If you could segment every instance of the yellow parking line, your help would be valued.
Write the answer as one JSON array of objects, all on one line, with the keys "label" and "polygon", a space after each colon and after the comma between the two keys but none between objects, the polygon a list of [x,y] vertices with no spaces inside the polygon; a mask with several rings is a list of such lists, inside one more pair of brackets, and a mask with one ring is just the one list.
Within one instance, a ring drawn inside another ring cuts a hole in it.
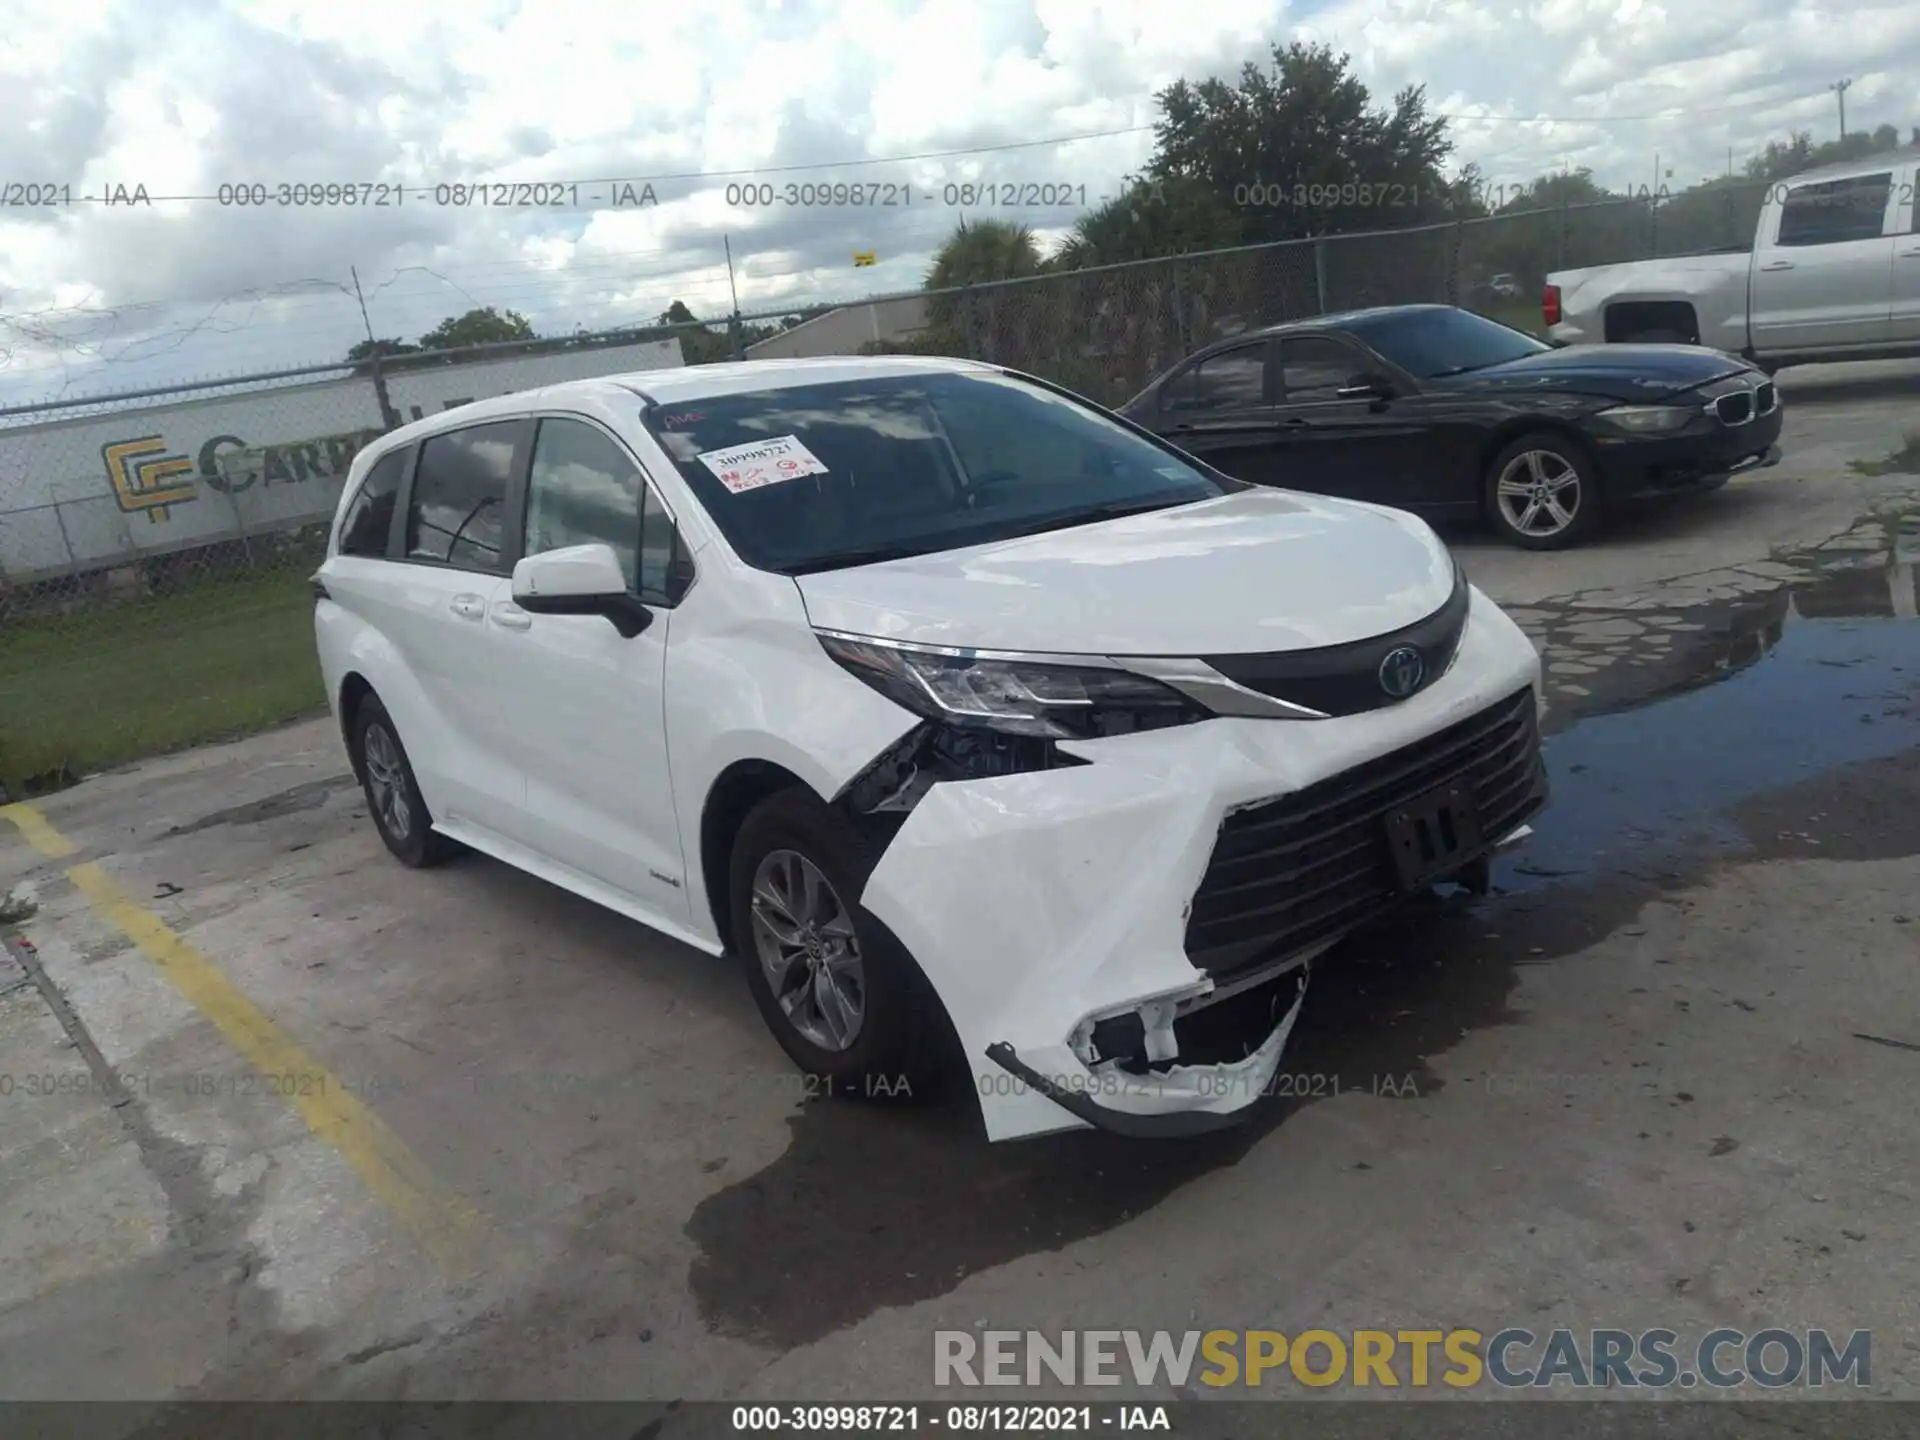
[{"label": "yellow parking line", "polygon": [[44,856],[55,859],[64,858],[75,853],[75,846],[55,829],[36,808],[23,802],[0,807],[0,813],[17,827],[34,849]]},{"label": "yellow parking line", "polygon": [[[286,1077],[280,1086],[312,1132],[339,1152],[373,1194],[418,1236],[436,1263],[460,1274],[479,1258],[485,1225],[477,1211],[436,1179],[403,1140],[232,984],[210,960],[162,920],[133,901],[98,864],[89,862],[70,867],[65,875],[100,915],[120,929],[157,967],[165,978],[266,1078]],[[54,859],[72,855],[76,848],[28,804],[13,804],[0,810],[40,853]]]}]

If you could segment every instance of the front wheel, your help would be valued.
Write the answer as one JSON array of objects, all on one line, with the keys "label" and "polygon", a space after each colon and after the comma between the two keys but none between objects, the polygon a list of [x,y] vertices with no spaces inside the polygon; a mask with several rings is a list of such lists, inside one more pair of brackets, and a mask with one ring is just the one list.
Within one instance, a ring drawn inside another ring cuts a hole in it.
[{"label": "front wheel", "polygon": [[860,897],[876,857],[848,823],[813,795],[797,787],[771,796],[747,815],[732,850],[729,887],[732,937],[746,964],[749,986],[766,1023],[793,1062],[827,1092],[906,1099],[929,1096],[937,1086],[936,1002],[916,964],[890,932],[859,905]]},{"label": "front wheel", "polygon": [[1588,540],[1601,522],[1601,503],[1594,466],[1584,449],[1565,437],[1544,432],[1521,436],[1502,450],[1489,465],[1485,478],[1485,505],[1493,525],[1503,539],[1522,548],[1541,550],[1567,549]]}]

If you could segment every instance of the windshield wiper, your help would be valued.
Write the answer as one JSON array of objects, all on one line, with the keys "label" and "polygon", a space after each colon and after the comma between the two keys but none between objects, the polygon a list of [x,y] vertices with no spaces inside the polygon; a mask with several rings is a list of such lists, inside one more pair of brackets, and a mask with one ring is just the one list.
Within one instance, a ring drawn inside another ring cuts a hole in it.
[{"label": "windshield wiper", "polygon": [[793,561],[783,566],[783,573],[794,575],[879,563],[949,549],[967,548],[1082,523],[1088,523],[1192,503],[1204,497],[1164,498],[1117,500],[1027,518],[1007,528],[985,525],[909,541],[825,552]]},{"label": "windshield wiper", "polygon": [[826,552],[791,562],[784,567],[784,573],[795,575],[878,563],[923,554],[936,547],[923,540],[911,542],[848,548],[844,550]]},{"label": "windshield wiper", "polygon": [[1161,496],[1149,499],[1139,497],[1080,506],[1031,518],[1009,532],[1009,536],[1033,534],[1077,524],[1090,523],[1168,508],[1196,502],[1204,496],[1170,498]]}]

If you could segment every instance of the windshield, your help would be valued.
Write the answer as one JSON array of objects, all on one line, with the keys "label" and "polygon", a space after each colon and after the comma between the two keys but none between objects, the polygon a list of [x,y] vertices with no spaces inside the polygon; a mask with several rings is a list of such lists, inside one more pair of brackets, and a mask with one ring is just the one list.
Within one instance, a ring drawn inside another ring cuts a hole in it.
[{"label": "windshield", "polygon": [[1468,311],[1443,307],[1385,314],[1353,321],[1348,328],[1378,353],[1418,379],[1429,379],[1474,371],[1546,351],[1551,347],[1521,332]]},{"label": "windshield", "polygon": [[1037,386],[995,373],[934,372],[748,392],[657,406],[646,412],[646,424],[738,554],[756,568],[795,574],[965,546],[1220,496],[1238,484],[1205,472],[1090,408]]}]

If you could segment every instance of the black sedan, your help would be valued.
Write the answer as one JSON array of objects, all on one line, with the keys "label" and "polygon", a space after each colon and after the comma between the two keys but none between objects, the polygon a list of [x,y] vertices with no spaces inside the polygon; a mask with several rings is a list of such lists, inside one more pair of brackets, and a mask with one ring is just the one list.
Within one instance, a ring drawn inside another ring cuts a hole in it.
[{"label": "black sedan", "polygon": [[1248,481],[1381,503],[1438,518],[1482,514],[1510,542],[1532,549],[1561,549],[1587,539],[1619,501],[1717,488],[1732,474],[1778,463],[1782,405],[1772,380],[1744,360],[1718,351],[1682,345],[1602,345],[1555,348],[1486,318],[1450,306],[1418,305],[1364,310],[1271,327],[1214,344],[1181,362],[1126,405],[1120,413],[1222,471]]}]

